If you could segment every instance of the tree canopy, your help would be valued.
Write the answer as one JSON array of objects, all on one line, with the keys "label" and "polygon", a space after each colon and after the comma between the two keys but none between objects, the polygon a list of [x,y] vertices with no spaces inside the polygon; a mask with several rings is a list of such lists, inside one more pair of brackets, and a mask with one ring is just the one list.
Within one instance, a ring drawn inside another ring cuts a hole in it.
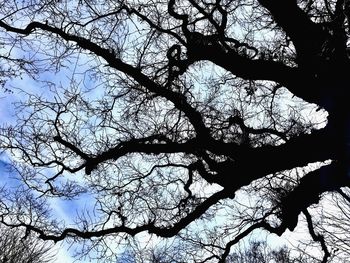
[{"label": "tree canopy", "polygon": [[[280,236],[303,225],[309,232],[300,244],[308,248],[315,245],[323,252],[315,256],[321,261],[340,260],[347,252],[348,231],[350,142],[350,112],[347,108],[348,94],[350,11],[348,0],[179,0],[162,1],[26,0],[22,1],[0,1],[0,83],[4,91],[11,91],[22,98],[13,106],[16,113],[14,123],[2,124],[0,132],[0,148],[12,161],[13,170],[22,182],[22,187],[10,190],[3,187],[0,200],[0,221],[7,226],[25,228],[44,240],[76,242],[83,244],[81,254],[112,261],[128,246],[146,245],[142,251],[156,243],[169,247],[188,262],[223,262],[232,256],[235,245],[258,230]],[[74,224],[61,221],[50,209],[53,200],[87,200],[94,204],[89,207],[78,207]]]}]

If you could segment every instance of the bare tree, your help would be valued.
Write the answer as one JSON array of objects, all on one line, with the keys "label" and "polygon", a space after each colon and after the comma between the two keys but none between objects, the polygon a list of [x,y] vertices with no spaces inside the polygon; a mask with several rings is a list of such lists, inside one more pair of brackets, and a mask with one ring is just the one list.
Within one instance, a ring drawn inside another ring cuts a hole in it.
[{"label": "bare tree", "polygon": [[250,240],[247,247],[240,246],[234,249],[234,252],[229,255],[226,262],[233,263],[294,263],[298,263],[309,262],[307,263],[317,262],[315,259],[311,258],[306,255],[301,255],[297,257],[292,255],[292,250],[285,246],[280,247],[276,248],[272,248],[267,245],[266,241]]},{"label": "bare tree", "polygon": [[1,226],[0,231],[0,262],[5,263],[14,263],[18,262],[29,263],[40,263],[51,262],[54,258],[54,254],[52,249],[50,245],[40,240],[34,236],[25,236],[24,232],[17,228],[13,229]]},{"label": "bare tree", "polygon": [[[186,248],[181,251],[187,262],[225,262],[234,246],[258,229],[278,236],[303,224],[309,231],[307,245],[317,244],[323,253],[318,259],[326,263],[339,254],[334,253],[333,232],[321,232],[319,226],[330,222],[322,221],[328,197],[349,198],[345,191],[340,195],[333,194],[350,186],[349,171],[350,156],[348,94],[349,46],[349,0],[238,0],[102,1],[82,0],[38,1],[0,1],[0,29],[1,57],[5,74],[3,84],[21,90],[23,100],[16,105],[16,125],[1,126],[0,148],[12,157],[14,168],[32,197],[26,199],[24,208],[12,204],[18,199],[5,197],[0,201],[1,222],[12,227],[24,227],[44,240],[82,242],[82,255],[97,256],[100,260],[113,261],[117,252],[136,240],[144,242],[140,236],[148,233],[150,238],[170,239]],[[81,198],[87,195],[95,200],[95,206],[88,211],[80,211],[73,226],[56,220],[50,210],[50,199],[59,198],[68,200]],[[39,91],[33,92],[26,85],[33,82]]]},{"label": "bare tree", "polygon": [[[318,262],[318,260],[309,256],[305,253],[297,256],[295,250],[285,245],[281,246],[275,245],[274,247],[270,247],[265,240],[257,240],[251,239],[246,242],[240,242],[231,252],[226,259],[226,263],[311,263]],[[186,257],[183,257],[184,253],[180,252],[187,248],[181,247],[180,243],[174,243],[170,244],[159,244],[146,250],[137,246],[131,246],[117,257],[117,263],[131,262],[160,263],[169,263],[167,262],[181,263],[186,262]]]}]

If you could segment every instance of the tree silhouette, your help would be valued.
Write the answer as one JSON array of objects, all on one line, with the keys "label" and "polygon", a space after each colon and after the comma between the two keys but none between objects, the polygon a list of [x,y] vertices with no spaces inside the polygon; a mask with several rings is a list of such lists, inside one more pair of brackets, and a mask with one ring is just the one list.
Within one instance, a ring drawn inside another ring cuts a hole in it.
[{"label": "tree silhouette", "polygon": [[39,263],[52,262],[54,255],[49,245],[39,240],[33,236],[26,236],[22,233],[20,229],[12,229],[1,226],[0,233],[1,233],[0,240],[0,261],[3,263],[12,263],[16,262],[31,263]]},{"label": "tree silhouette", "polygon": [[[332,249],[335,231],[321,233],[319,226],[333,221],[323,219],[327,196],[331,196],[346,206],[350,156],[349,145],[350,114],[347,109],[349,56],[350,9],[348,0],[290,0],[136,1],[2,1],[0,12],[2,75],[2,85],[20,88],[25,99],[17,105],[16,125],[1,127],[1,148],[13,157],[14,167],[34,198],[26,198],[25,209],[12,204],[18,199],[1,199],[1,222],[13,227],[20,226],[36,233],[44,240],[85,242],[86,253],[94,248],[106,262],[115,251],[107,241],[111,239],[122,247],[144,233],[184,244],[183,252],[189,262],[225,262],[233,246],[258,229],[279,235],[294,230],[301,220],[308,229],[311,244],[315,241],[323,251],[322,261],[326,262],[338,254]],[[84,193],[97,200],[93,211],[80,213],[74,226],[59,224],[48,214],[48,200],[53,198],[78,199]],[[42,88],[34,93],[16,78],[29,75]],[[45,220],[34,219],[45,213]]]},{"label": "tree silhouette", "polygon": [[291,263],[316,262],[318,261],[305,255],[301,255],[297,257],[292,256],[291,249],[285,246],[280,247],[272,249],[271,247],[268,247],[266,241],[250,240],[247,247],[240,247],[236,248],[234,252],[228,257],[227,262],[232,263],[267,263],[271,262],[278,263]]}]

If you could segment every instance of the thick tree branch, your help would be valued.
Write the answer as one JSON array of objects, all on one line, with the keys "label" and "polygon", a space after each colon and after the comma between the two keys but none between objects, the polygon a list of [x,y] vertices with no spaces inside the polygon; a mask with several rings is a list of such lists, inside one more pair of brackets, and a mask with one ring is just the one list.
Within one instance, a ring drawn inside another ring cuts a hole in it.
[{"label": "thick tree branch", "polygon": [[[173,153],[195,153],[199,147],[198,141],[194,140],[190,140],[184,143],[176,143],[167,141],[166,143],[154,143],[158,140],[157,136],[148,137],[140,139],[134,139],[118,144],[117,146],[97,155],[97,156],[86,159],[86,174],[91,174],[92,170],[96,168],[98,164],[102,163],[108,160],[115,160],[130,153],[143,153],[150,154]],[[159,139],[161,141],[163,140]]]},{"label": "thick tree branch", "polygon": [[58,136],[54,136],[53,140],[61,144],[69,149],[75,153],[82,158],[86,160],[89,159],[89,156],[86,154],[76,146],[69,142],[63,139],[62,137]]},{"label": "thick tree branch", "polygon": [[[208,60],[241,78],[249,80],[264,80],[273,81],[278,83],[285,87],[297,96],[308,102],[315,103],[326,109],[328,109],[331,103],[328,101],[333,99],[331,98],[325,99],[326,90],[328,95],[331,95],[329,83],[324,81],[324,79],[320,79],[318,75],[310,72],[301,67],[290,67],[278,61],[259,59],[254,59],[239,53],[232,49],[227,50],[218,43],[220,42],[204,43],[198,40],[194,46],[188,45],[188,52],[189,61],[195,61]],[[312,71],[317,71],[318,65]]]},{"label": "thick tree branch", "polygon": [[341,187],[350,185],[350,178],[347,176],[348,172],[346,165],[338,162],[334,162],[329,165],[324,166],[304,176],[300,181],[299,185],[288,194],[281,202],[281,213],[282,225],[285,225],[289,230],[293,231],[297,224],[298,220],[298,216],[302,211],[310,206],[319,202],[321,194],[322,194],[328,191],[336,191]]},{"label": "thick tree branch", "polygon": [[299,62],[303,63],[307,63],[312,61],[317,62],[313,60],[307,61],[309,59],[317,56],[321,49],[324,42],[328,39],[329,35],[323,30],[321,26],[311,21],[307,14],[300,9],[297,4],[297,1],[293,0],[280,1],[278,0],[259,0],[260,4],[269,10],[275,21],[286,33],[292,40],[296,48],[298,54]]},{"label": "thick tree branch", "polygon": [[310,214],[307,209],[304,209],[303,212],[304,216],[305,215],[309,231],[309,232],[311,236],[315,242],[319,242],[321,245],[321,247],[324,252],[324,256],[322,262],[322,263],[326,263],[327,262],[329,257],[330,257],[330,253],[326,245],[324,237],[320,234],[316,234],[314,228],[311,215]]},{"label": "thick tree branch", "polygon": [[232,189],[236,190],[245,185],[249,184],[254,180],[261,178],[267,175],[297,167],[303,167],[313,162],[324,161],[331,159],[337,159],[338,155],[336,151],[337,145],[333,137],[329,137],[327,128],[320,130],[316,130],[309,134],[304,134],[292,139],[281,145],[275,146],[265,146],[257,148],[253,148],[217,141],[208,141],[206,145],[209,151],[218,155],[223,155],[231,157],[222,163],[217,163],[215,170],[219,173],[217,181],[220,180],[220,184]]}]

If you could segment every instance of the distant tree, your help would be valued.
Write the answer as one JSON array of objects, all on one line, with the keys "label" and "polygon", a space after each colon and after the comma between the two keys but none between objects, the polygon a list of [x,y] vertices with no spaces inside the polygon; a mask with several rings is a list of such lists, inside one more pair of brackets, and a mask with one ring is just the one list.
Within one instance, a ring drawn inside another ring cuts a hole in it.
[{"label": "distant tree", "polygon": [[[256,240],[252,239],[245,243],[241,243],[234,247],[234,248],[226,259],[226,263],[316,263],[318,260],[309,256],[305,253],[301,255],[294,255],[297,254],[295,250],[285,245],[272,247],[268,246],[267,242],[263,240]],[[178,245],[172,244],[172,246],[158,244],[157,246],[146,249],[140,249],[139,247],[135,246],[130,247],[117,258],[117,263],[133,263],[137,262],[150,263],[166,263],[170,262],[175,263],[181,263],[186,262],[186,257],[183,257],[184,253],[181,252],[184,248]]]},{"label": "distant tree", "polygon": [[[296,227],[306,227],[308,233],[300,243],[307,250],[316,244],[322,252],[319,261],[340,260],[350,254],[341,241],[348,236],[350,225],[340,223],[347,220],[350,152],[349,70],[350,1],[346,0],[189,0],[152,1],[33,0],[29,1],[0,1],[0,84],[18,95],[22,101],[14,105],[16,125],[1,124],[0,147],[13,161],[13,167],[24,185],[20,191],[28,193],[29,198],[23,199],[16,189],[3,189],[0,201],[0,222],[13,228],[21,227],[45,240],[81,243],[81,255],[114,262],[115,256],[132,242],[145,245],[157,239],[173,241],[185,248],[181,252],[185,262],[225,262],[238,243],[258,230],[280,236],[288,230],[295,231]],[[73,223],[66,224],[49,211],[53,199],[75,200],[83,197],[96,201],[92,208],[82,206]]]},{"label": "distant tree", "polygon": [[317,262],[316,260],[304,255],[300,255],[299,257],[292,256],[291,249],[285,246],[280,247],[276,248],[272,248],[267,245],[266,241],[250,240],[247,248],[241,247],[236,248],[233,253],[230,254],[227,259],[227,263],[308,263]]},{"label": "distant tree", "polygon": [[186,247],[179,244],[175,242],[170,244],[163,243],[152,246],[147,247],[143,247],[138,243],[130,244],[124,252],[117,256],[117,263],[134,263],[138,262],[149,263],[166,263],[170,262],[175,263],[180,263],[185,262],[188,258],[184,252],[186,251]]},{"label": "distant tree", "polygon": [[0,263],[39,263],[52,262],[55,256],[51,246],[39,239],[34,236],[25,236],[21,229],[15,228],[13,229],[1,226],[0,231]]}]

